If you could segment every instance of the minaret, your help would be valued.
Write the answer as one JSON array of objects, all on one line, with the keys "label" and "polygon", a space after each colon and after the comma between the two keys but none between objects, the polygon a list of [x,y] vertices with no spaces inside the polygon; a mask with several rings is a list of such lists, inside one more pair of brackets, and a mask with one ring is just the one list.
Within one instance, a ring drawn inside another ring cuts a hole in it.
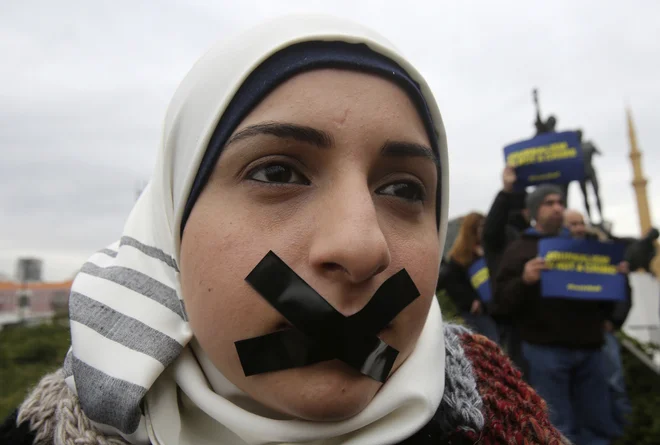
[{"label": "minaret", "polygon": [[[632,120],[630,109],[626,109],[630,147],[630,156],[633,168],[634,177],[632,183],[636,195],[640,228],[641,232],[640,236],[644,237],[648,232],[652,226],[651,217],[649,210],[646,186],[648,181],[644,177],[641,164],[641,153],[638,148],[636,136]],[[657,278],[660,278],[660,255],[656,255],[650,265],[650,269]],[[655,244],[657,250],[658,244],[656,240]]]},{"label": "minaret", "polygon": [[636,136],[631,114],[630,109],[626,110],[627,117],[628,131],[630,143],[630,158],[632,163],[634,176],[632,183],[636,196],[640,228],[642,237],[646,235],[652,226],[648,203],[646,187],[647,181],[644,177],[641,164],[641,153],[638,148]]}]

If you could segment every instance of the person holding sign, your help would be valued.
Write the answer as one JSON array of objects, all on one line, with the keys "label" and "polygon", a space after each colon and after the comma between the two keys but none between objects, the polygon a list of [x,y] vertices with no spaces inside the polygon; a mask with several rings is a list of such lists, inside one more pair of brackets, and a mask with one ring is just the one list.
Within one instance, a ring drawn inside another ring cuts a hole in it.
[{"label": "person holding sign", "polygon": [[458,236],[449,253],[449,261],[443,267],[440,273],[439,288],[446,290],[466,324],[479,333],[496,342],[499,340],[497,327],[493,319],[487,313],[486,303],[491,299],[489,272],[483,257],[483,249],[481,241],[485,216],[479,213],[473,212],[464,217]]},{"label": "person holding sign", "polygon": [[494,299],[497,305],[511,313],[523,341],[522,350],[528,366],[528,381],[549,404],[553,423],[571,440],[582,445],[608,444],[619,431],[611,421],[610,394],[603,370],[604,360],[602,349],[604,342],[603,328],[607,315],[611,313],[611,303],[592,300],[574,299],[559,295],[554,298],[542,297],[542,275],[548,268],[546,260],[539,256],[539,242],[563,235],[564,199],[559,186],[546,184],[538,187],[528,195],[526,204],[534,226],[510,245],[504,253],[500,269],[494,281]]},{"label": "person holding sign", "polygon": [[483,229],[483,249],[489,269],[494,272],[498,269],[504,251],[511,242],[520,237],[520,233],[530,227],[528,215],[525,204],[526,193],[515,190],[517,178],[514,167],[505,166],[502,173],[502,188],[496,196],[486,217]]},{"label": "person holding sign", "polygon": [[[612,397],[612,409],[613,421],[621,428],[621,434],[628,422],[627,417],[631,411],[631,407],[625,384],[623,366],[620,351],[620,345],[615,332],[622,327],[632,306],[631,291],[627,276],[629,269],[629,264],[624,261],[618,264],[617,270],[625,280],[625,297],[616,302],[612,311],[607,318],[604,325],[605,337],[605,342],[603,349],[606,364],[604,368]],[[566,228],[570,230],[572,237],[577,240],[598,240],[597,235],[588,231],[583,215],[579,212],[574,210],[566,210],[564,222]]]},{"label": "person holding sign", "polygon": [[[504,251],[510,243],[519,238],[522,232],[530,227],[528,213],[525,207],[525,201],[526,193],[514,190],[517,177],[513,168],[506,165],[502,173],[502,188],[495,197],[485,220],[482,239],[485,260],[491,276],[495,275],[499,267]],[[526,369],[526,365],[522,356],[520,338],[516,328],[511,319],[510,314],[502,311],[491,301],[489,308],[497,325],[500,343],[517,367],[522,370]]]}]

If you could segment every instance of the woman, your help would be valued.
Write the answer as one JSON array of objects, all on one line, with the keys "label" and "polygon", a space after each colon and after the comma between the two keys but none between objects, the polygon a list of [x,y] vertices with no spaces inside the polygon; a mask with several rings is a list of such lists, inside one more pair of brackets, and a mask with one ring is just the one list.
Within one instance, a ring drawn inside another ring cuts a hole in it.
[{"label": "woman", "polygon": [[462,222],[459,233],[448,255],[449,261],[442,267],[438,287],[446,290],[467,325],[493,341],[498,342],[499,338],[496,322],[487,314],[487,309],[478,292],[472,285],[468,270],[472,264],[483,257],[484,253],[481,242],[485,216],[475,211],[465,216]]},{"label": "woman", "polygon": [[[495,443],[515,436],[537,443],[559,443],[561,437],[549,423],[544,402],[523,384],[495,345],[456,326],[443,326],[434,291],[447,221],[448,175],[445,133],[435,100],[420,74],[381,37],[352,23],[320,17],[292,17],[268,23],[210,51],[196,64],[177,91],[166,116],[163,144],[152,180],[129,217],[120,242],[92,256],[74,282],[70,304],[72,347],[61,372],[43,378],[4,429],[15,443],[95,443],[173,445],[297,443],[330,444],[376,444]],[[384,299],[381,291],[397,275],[419,291],[411,297],[410,286]],[[513,422],[505,414],[506,403],[518,408],[521,416]],[[324,329],[307,320],[327,322]],[[375,350],[357,350],[373,343]],[[249,354],[252,345],[261,353]]]}]

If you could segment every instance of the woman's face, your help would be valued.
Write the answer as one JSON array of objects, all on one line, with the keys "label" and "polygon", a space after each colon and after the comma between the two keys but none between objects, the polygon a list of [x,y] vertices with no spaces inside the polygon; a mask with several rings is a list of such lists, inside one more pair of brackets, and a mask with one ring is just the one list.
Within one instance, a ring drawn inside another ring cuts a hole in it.
[{"label": "woman's face", "polygon": [[385,280],[405,267],[422,295],[406,308],[378,336],[399,351],[392,373],[411,353],[423,328],[434,293],[440,256],[436,218],[437,162],[422,122],[408,96],[392,82],[367,74],[337,70],[318,70],[296,76],[273,91],[241,123],[226,146],[212,176],[195,205],[186,226],[181,245],[181,283],[189,319],[198,342],[221,373],[258,402],[286,414],[307,420],[338,420],[358,414],[371,400],[382,385],[336,360],[299,368],[245,377],[233,342],[274,332],[285,327],[285,319],[245,282],[245,278],[270,249],[346,317],[361,310]]},{"label": "woman's face", "polygon": [[483,237],[483,232],[485,225],[485,218],[480,218],[477,227],[477,234],[476,232],[477,239],[477,243],[481,245]]}]

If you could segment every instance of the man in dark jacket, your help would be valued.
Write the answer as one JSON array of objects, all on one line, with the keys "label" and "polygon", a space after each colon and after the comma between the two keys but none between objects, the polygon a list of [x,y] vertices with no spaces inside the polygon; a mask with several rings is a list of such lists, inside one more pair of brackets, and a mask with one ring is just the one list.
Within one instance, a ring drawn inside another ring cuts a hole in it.
[{"label": "man in dark jacket", "polygon": [[[619,330],[623,325],[629,313],[632,305],[631,289],[626,276],[627,288],[627,294],[625,299],[618,302],[612,306],[612,310],[608,315],[605,324],[606,332],[611,332],[615,330]],[[564,227],[569,230],[572,237],[578,239],[589,239],[598,240],[597,235],[589,232],[585,223],[584,217],[580,212],[573,210],[566,210],[564,216]],[[622,262],[618,268],[619,272],[627,275],[630,270],[628,262]]]},{"label": "man in dark jacket", "polygon": [[[491,277],[496,276],[503,253],[509,244],[520,237],[521,232],[529,227],[525,206],[525,192],[517,191],[513,188],[517,178],[513,168],[506,166],[502,174],[502,189],[497,195],[486,217],[483,229],[482,242],[485,260]],[[526,376],[526,365],[522,355],[520,337],[508,314],[500,310],[495,303],[490,302],[488,309],[497,325],[500,343],[520,371]]]},{"label": "man in dark jacket", "polygon": [[[520,237],[520,233],[529,227],[525,205],[525,191],[515,191],[516,173],[513,168],[507,166],[502,173],[502,188],[495,198],[486,217],[481,241],[484,249],[484,257],[491,277],[496,276],[502,256],[508,245]],[[495,303],[491,302],[487,307],[496,323],[500,343],[518,369],[526,376],[526,365],[521,351],[520,335],[512,322],[509,314],[500,310]]]},{"label": "man in dark jacket", "polygon": [[609,391],[603,370],[604,358],[602,351],[604,340],[603,326],[607,315],[611,310],[611,305],[599,302],[560,298],[542,298],[540,282],[542,270],[548,269],[543,259],[538,256],[538,242],[541,238],[560,236],[563,230],[564,200],[560,187],[552,185],[541,185],[527,196],[526,205],[535,225],[508,247],[502,258],[499,271],[494,281],[494,298],[498,307],[511,314],[523,340],[522,351],[528,365],[528,378],[531,384],[550,405],[553,422],[569,439],[582,445],[597,444],[609,444],[611,437],[618,433],[608,421],[611,417]]},{"label": "man in dark jacket", "polygon": [[503,252],[511,242],[520,237],[520,232],[529,227],[525,217],[526,212],[524,208],[525,192],[515,191],[516,174],[513,168],[506,166],[502,174],[503,188],[497,195],[486,217],[483,229],[483,246],[487,264],[492,276],[496,274]]}]

